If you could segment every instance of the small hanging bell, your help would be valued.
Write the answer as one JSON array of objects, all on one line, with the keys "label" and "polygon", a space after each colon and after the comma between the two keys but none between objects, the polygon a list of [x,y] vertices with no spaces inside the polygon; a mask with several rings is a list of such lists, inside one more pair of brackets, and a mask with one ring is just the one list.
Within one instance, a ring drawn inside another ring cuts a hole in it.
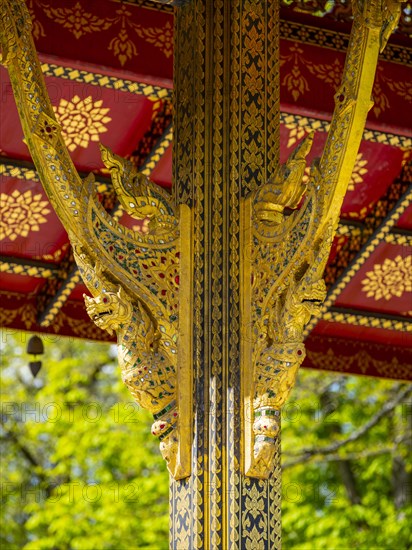
[{"label": "small hanging bell", "polygon": [[37,375],[40,369],[41,369],[42,363],[41,361],[32,361],[34,362],[29,362],[29,367],[33,377],[35,378]]},{"label": "small hanging bell", "polygon": [[[33,335],[29,340],[27,346],[27,353],[34,356],[41,355],[44,353],[44,346],[42,341],[40,337]],[[31,372],[33,377],[36,377],[42,365],[42,361],[29,361],[29,368]]]},{"label": "small hanging bell", "polygon": [[36,335],[33,335],[29,340],[27,346],[27,353],[31,355],[42,355],[44,352],[44,347],[41,338]]}]

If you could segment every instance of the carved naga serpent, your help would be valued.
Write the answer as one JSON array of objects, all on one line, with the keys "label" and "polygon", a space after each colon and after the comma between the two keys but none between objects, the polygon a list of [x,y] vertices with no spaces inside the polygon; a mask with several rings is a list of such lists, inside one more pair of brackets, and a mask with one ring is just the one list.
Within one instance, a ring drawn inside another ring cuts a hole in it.
[{"label": "carved naga serpent", "polygon": [[[317,314],[326,295],[326,289],[322,277],[339,219],[339,214],[356,159],[368,111],[372,106],[371,94],[378,57],[399,19],[401,2],[393,0],[358,0],[353,2],[354,19],[342,82],[335,95],[335,108],[323,156],[312,165],[307,186],[303,182],[307,155],[312,145],[313,135],[307,137],[274,176],[273,181],[261,187],[246,200],[243,209],[243,257],[242,261],[243,315],[244,336],[242,353],[246,364],[252,364],[253,368],[245,373],[243,386],[245,430],[244,442],[245,472],[252,477],[267,478],[271,473],[275,449],[275,439],[279,429],[280,411],[294,385],[298,369],[305,356],[303,331],[311,316]],[[301,209],[295,209],[305,196]]]},{"label": "carved naga serpent", "polygon": [[[91,318],[100,328],[117,332],[120,364],[123,379],[138,402],[154,414],[153,434],[160,438],[162,453],[173,476],[180,479],[190,474],[190,431],[183,432],[179,416],[185,408],[189,420],[191,412],[190,398],[185,404],[178,389],[180,368],[191,361],[190,341],[191,313],[188,309],[191,273],[190,209],[183,204],[177,210],[168,194],[139,174],[133,165],[102,146],[102,159],[111,173],[113,184],[123,208],[136,219],[149,218],[149,234],[143,235],[118,224],[103,208],[97,199],[93,175],[81,180],[70,158],[49,100],[31,34],[31,21],[23,0],[0,0],[2,61],[8,68],[26,140],[47,195],[69,235],[79,269],[93,298],[86,297],[86,307]],[[336,105],[323,157],[312,166],[308,184],[302,183],[313,135],[308,136],[270,181],[246,199],[242,208],[242,381],[244,404],[244,468],[247,475],[266,479],[271,471],[281,408],[293,387],[298,369],[304,358],[303,330],[311,315],[316,314],[327,292],[322,277],[339,217],[340,208],[353,170],[367,114],[372,105],[371,94],[378,55],[398,21],[401,1],[393,0],[355,0],[353,4],[355,17],[342,83],[335,96]],[[184,433],[187,462],[181,457],[182,433]],[[301,209],[294,210],[304,198]],[[185,285],[178,284],[185,277]]]},{"label": "carved naga serpent", "polygon": [[31,34],[31,20],[24,0],[0,0],[2,62],[8,69],[27,144],[49,199],[69,235],[78,267],[92,298],[85,296],[87,311],[92,319],[100,328],[117,332],[119,361],[123,379],[138,403],[155,415],[151,432],[161,440],[161,450],[170,471],[176,478],[188,476],[187,465],[183,465],[179,453],[179,423],[176,397],[179,320],[178,292],[181,267],[180,251],[181,243],[181,215],[171,202],[169,195],[138,172],[131,163],[101,146],[102,158],[111,175],[118,198],[124,209],[136,219],[150,218],[149,233],[144,235],[122,226],[104,210],[96,195],[94,178],[92,174],[83,180],[79,177],[65,144],[48,95]]}]

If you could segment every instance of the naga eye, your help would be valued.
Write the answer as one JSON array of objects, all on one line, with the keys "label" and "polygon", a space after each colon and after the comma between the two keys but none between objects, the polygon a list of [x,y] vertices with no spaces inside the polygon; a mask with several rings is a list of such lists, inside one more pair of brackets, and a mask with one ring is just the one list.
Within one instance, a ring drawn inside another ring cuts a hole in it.
[{"label": "naga eye", "polygon": [[103,303],[107,303],[108,302],[108,298],[106,297],[103,298]]}]

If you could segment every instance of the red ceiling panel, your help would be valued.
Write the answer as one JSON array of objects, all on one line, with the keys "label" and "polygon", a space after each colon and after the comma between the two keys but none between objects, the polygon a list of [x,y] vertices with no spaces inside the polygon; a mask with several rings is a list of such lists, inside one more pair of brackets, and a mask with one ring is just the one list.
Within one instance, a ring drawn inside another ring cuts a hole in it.
[{"label": "red ceiling panel", "polygon": [[0,292],[6,291],[7,294],[19,293],[27,297],[28,295],[37,293],[41,290],[45,283],[45,279],[24,275],[5,273],[1,273],[0,278]]},{"label": "red ceiling panel", "polygon": [[[34,35],[45,72],[49,93],[65,128],[67,143],[78,171],[101,171],[102,167],[98,145],[99,140],[124,157],[132,155],[142,163],[156,142],[147,139],[163,106],[162,99],[172,100],[169,91],[155,87],[172,88],[173,58],[172,51],[173,15],[111,0],[61,0],[53,3],[40,0],[26,0],[34,17]],[[412,376],[412,335],[404,329],[412,311],[410,248],[382,241],[340,295],[333,309],[317,325],[307,341],[305,366],[404,379]],[[299,21],[299,15],[294,12],[292,25],[282,24],[280,81],[282,113],[298,114],[280,127],[281,161],[285,161],[299,142],[312,129],[317,131],[308,162],[320,156],[325,145],[327,124],[333,109],[333,95],[340,81],[344,60],[343,45],[347,37],[334,33],[339,28],[331,24],[329,35]],[[365,218],[399,175],[412,128],[412,111],[410,107],[410,52],[405,50],[405,62],[382,60],[379,64],[374,90],[375,103],[369,115],[367,126],[380,132],[370,132],[362,143],[342,212],[344,219],[357,222],[355,234],[361,235]],[[10,167],[1,177],[1,190],[4,203],[0,252],[9,263],[11,257],[59,263],[69,255],[66,233],[46,200],[40,184],[23,174],[10,177]],[[37,331],[47,331],[77,337],[111,340],[107,333],[101,331],[88,319],[83,302],[84,284],[76,285],[49,329],[38,325],[37,294],[47,286],[64,288],[68,281],[48,279],[18,274],[2,273],[0,285],[1,310],[0,317],[2,326]],[[29,160],[7,73],[0,67],[1,92],[0,115],[0,156]],[[172,148],[170,144],[157,162],[151,174],[152,181],[169,188],[172,181]],[[353,240],[350,226],[346,233],[335,238],[329,261],[340,260],[339,249]],[[412,229],[412,210],[411,206],[401,217],[397,225],[407,243]],[[121,223],[147,232],[147,223],[122,215]],[[355,309],[359,315],[345,322],[338,312]],[[125,90],[133,83],[134,93]],[[400,330],[394,323],[403,319]]]},{"label": "red ceiling panel", "polygon": [[[401,347],[409,349],[410,363],[412,369],[412,333],[393,330],[392,329],[376,328],[366,326],[362,326],[358,323],[347,323],[319,320],[311,335],[324,338],[329,337],[337,337],[350,340],[357,342],[367,342],[384,343],[389,346]],[[371,316],[371,320],[375,319]]]},{"label": "red ceiling panel", "polygon": [[165,152],[156,165],[153,171],[150,176],[152,180],[162,186],[167,188],[171,188],[172,184],[172,145],[170,145]]},{"label": "red ceiling panel", "polygon": [[[52,104],[55,108],[57,118],[63,127],[63,135],[74,162],[79,170],[99,170],[103,167],[98,146],[99,141],[112,148],[119,155],[128,156],[135,150],[146,131],[150,128],[155,103],[145,96],[77,82],[68,81],[53,77],[46,77],[46,84],[50,92]],[[0,134],[2,155],[19,159],[31,160],[29,152],[23,141],[23,133],[13,95],[8,93],[0,106],[1,127]],[[1,68],[1,81],[8,83],[8,76],[6,70]]]},{"label": "red ceiling panel", "polygon": [[366,261],[337,299],[336,306],[412,317],[412,251],[410,247],[382,242],[378,246],[374,252]]},{"label": "red ceiling panel", "polygon": [[68,240],[67,235],[48,200],[40,182],[37,182],[1,175],[1,199],[0,209],[2,221],[0,240],[0,254],[15,257],[37,259],[50,262],[58,262],[66,251]]}]

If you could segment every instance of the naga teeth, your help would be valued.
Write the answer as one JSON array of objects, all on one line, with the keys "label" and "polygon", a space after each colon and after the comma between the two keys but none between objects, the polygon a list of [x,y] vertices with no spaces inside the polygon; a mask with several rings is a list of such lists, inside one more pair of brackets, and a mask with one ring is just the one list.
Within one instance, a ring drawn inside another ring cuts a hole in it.
[{"label": "naga teeth", "polygon": [[112,313],[112,312],[110,309],[109,311],[105,311],[97,314],[93,316],[93,320],[97,320],[103,316],[106,315],[111,315]]}]

